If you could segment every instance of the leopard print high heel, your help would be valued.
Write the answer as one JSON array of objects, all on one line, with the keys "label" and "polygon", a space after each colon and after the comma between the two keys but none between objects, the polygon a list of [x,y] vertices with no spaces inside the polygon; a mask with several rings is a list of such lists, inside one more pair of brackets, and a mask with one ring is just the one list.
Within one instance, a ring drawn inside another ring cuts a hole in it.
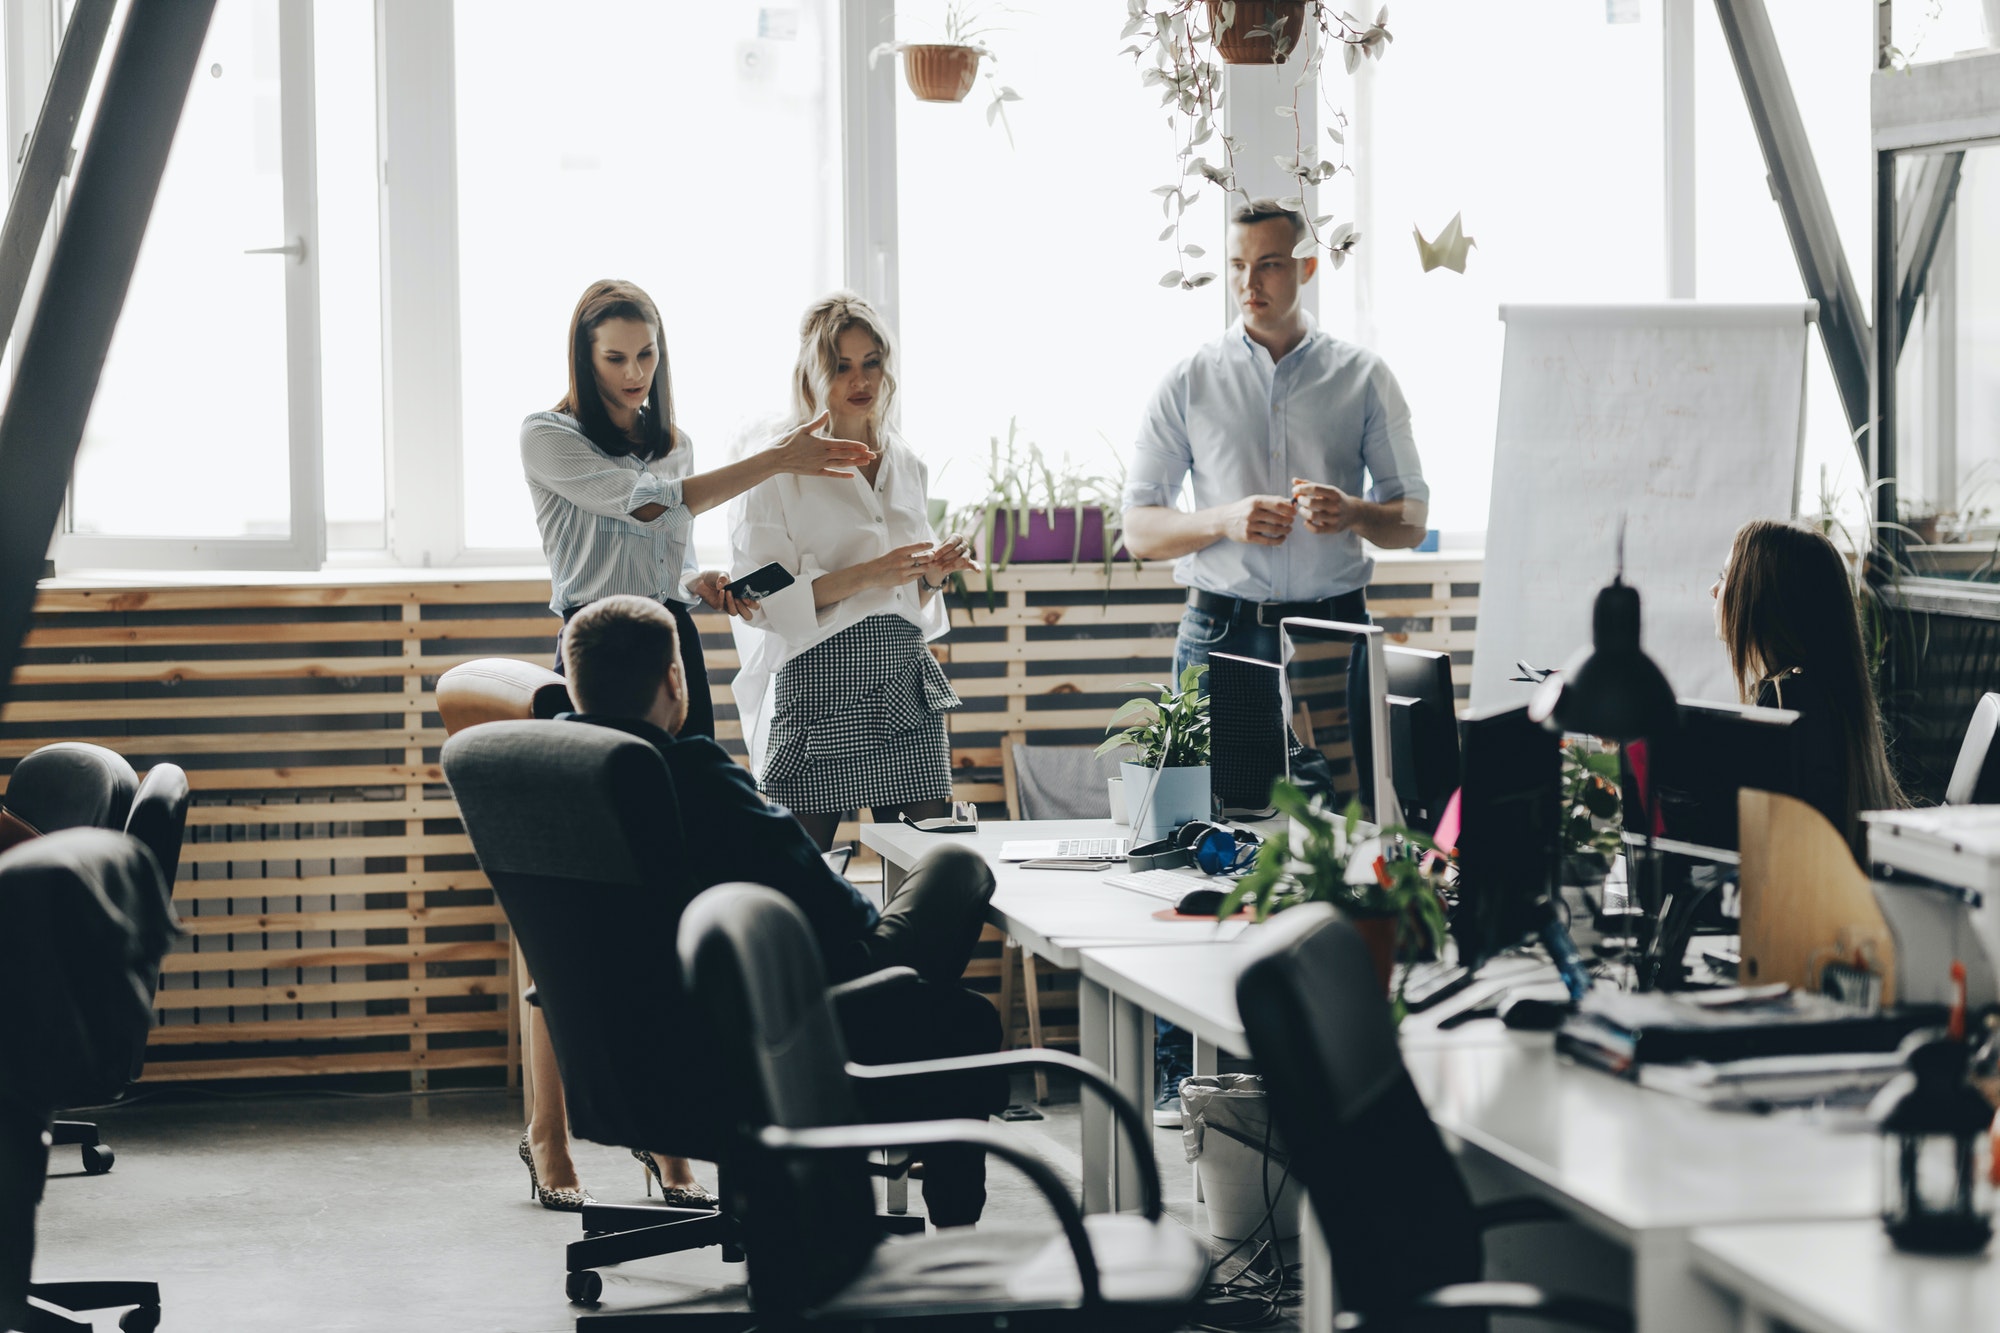
[{"label": "leopard print high heel", "polygon": [[530,1146],[528,1134],[524,1131],[519,1144],[519,1155],[530,1173],[531,1198],[544,1208],[555,1211],[578,1212],[588,1203],[594,1203],[595,1199],[582,1189],[546,1188],[541,1186]]},{"label": "leopard print high heel", "polygon": [[640,1161],[645,1170],[647,1194],[650,1199],[654,1182],[659,1182],[663,1202],[674,1207],[693,1209],[719,1209],[719,1198],[698,1183],[687,1186],[670,1187],[666,1185],[657,1159],[648,1150],[632,1149],[632,1156]]}]

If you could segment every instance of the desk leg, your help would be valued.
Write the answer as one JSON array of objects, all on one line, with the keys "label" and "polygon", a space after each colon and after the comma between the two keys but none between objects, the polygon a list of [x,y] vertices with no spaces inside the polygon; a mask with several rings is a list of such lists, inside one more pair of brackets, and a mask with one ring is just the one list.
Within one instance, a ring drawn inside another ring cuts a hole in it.
[{"label": "desk leg", "polygon": [[[1080,1152],[1085,1212],[1102,1212],[1111,1210],[1111,1181],[1110,1134],[1112,1127],[1111,1110],[1096,1093],[1087,1089],[1081,1093],[1081,1137]],[[1111,1050],[1111,998],[1107,989],[1086,977],[1080,977],[1078,991],[1079,1027],[1079,1049],[1081,1057],[1109,1075],[1112,1071]]]},{"label": "desk leg", "polygon": [[1685,1230],[1667,1230],[1637,1235],[1633,1251],[1633,1307],[1637,1333],[1684,1333],[1741,1327],[1756,1329],[1757,1323],[1741,1324],[1742,1313],[1728,1296],[1694,1270],[1689,1235]]},{"label": "desk leg", "polygon": [[1299,1258],[1301,1266],[1301,1328],[1305,1330],[1333,1329],[1337,1308],[1331,1257],[1325,1238],[1319,1227],[1310,1197],[1300,1190],[1300,1221]]},{"label": "desk leg", "polygon": [[[1112,1002],[1112,1067],[1115,1086],[1139,1111],[1142,1119],[1151,1125],[1154,1052],[1154,1024],[1150,1013],[1120,996]],[[1134,1146],[1124,1134],[1116,1134],[1117,1149],[1113,1157],[1114,1174],[1111,1183],[1111,1208],[1116,1211],[1128,1211],[1142,1206],[1136,1152],[1153,1152],[1149,1134],[1147,1140]]]},{"label": "desk leg", "polygon": [[885,908],[896,897],[909,873],[909,868],[891,861],[887,856],[882,857],[883,870],[881,906]]}]

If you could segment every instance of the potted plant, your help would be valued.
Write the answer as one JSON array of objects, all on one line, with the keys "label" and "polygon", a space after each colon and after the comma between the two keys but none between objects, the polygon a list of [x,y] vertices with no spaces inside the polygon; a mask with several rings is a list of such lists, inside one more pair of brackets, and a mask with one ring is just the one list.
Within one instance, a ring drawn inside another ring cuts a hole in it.
[{"label": "potted plant", "polygon": [[[1158,239],[1174,245],[1175,267],[1161,277],[1159,285],[1192,291],[1216,280],[1214,271],[1189,272],[1189,261],[1203,258],[1203,247],[1181,241],[1180,218],[1208,184],[1241,195],[1235,172],[1236,139],[1218,130],[1224,123],[1224,81],[1219,62],[1282,64],[1301,46],[1306,53],[1290,102],[1275,109],[1299,127],[1299,88],[1315,87],[1328,44],[1341,47],[1349,74],[1367,57],[1381,58],[1391,40],[1385,6],[1371,24],[1352,18],[1324,0],[1256,3],[1251,0],[1127,0],[1129,18],[1122,33],[1146,88],[1159,88],[1177,139],[1175,178],[1154,190],[1168,220]],[[1332,214],[1314,217],[1306,206],[1307,191],[1345,169],[1343,118],[1337,111],[1326,135],[1343,154],[1340,163],[1328,159],[1298,131],[1293,152],[1280,160],[1297,187],[1280,202],[1307,215],[1308,231],[1293,253],[1302,258],[1324,249],[1338,268],[1361,237],[1351,223],[1333,224]],[[1196,152],[1213,139],[1222,149],[1218,162]]]},{"label": "potted plant", "polygon": [[1619,759],[1616,752],[1584,739],[1568,738],[1562,744],[1563,803],[1560,828],[1563,856],[1563,883],[1584,886],[1602,884],[1620,847],[1620,822]]},{"label": "potted plant", "polygon": [[[1217,914],[1224,919],[1248,904],[1259,923],[1278,911],[1306,902],[1330,902],[1349,917],[1366,941],[1385,993],[1389,993],[1395,959],[1432,954],[1443,942],[1447,925],[1440,891],[1445,860],[1426,836],[1402,827],[1383,828],[1375,837],[1363,836],[1359,801],[1350,802],[1343,817],[1282,779],[1274,784],[1271,802],[1294,822],[1291,829],[1271,834],[1259,851],[1256,865],[1226,897]],[[1406,1010],[1400,985],[1392,997],[1398,1022]]]},{"label": "potted plant", "polygon": [[[1157,698],[1131,698],[1116,710],[1106,730],[1126,725],[1096,748],[1099,756],[1125,745],[1137,748],[1137,757],[1121,763],[1126,808],[1134,824],[1134,838],[1146,841],[1162,838],[1182,823],[1212,816],[1208,699],[1196,688],[1207,665],[1194,663],[1182,671],[1177,687],[1151,682],[1136,682],[1126,687],[1155,691]],[[1157,791],[1148,807],[1146,796],[1157,772]]]},{"label": "potted plant", "polygon": [[[929,43],[894,41],[881,44],[871,52],[871,63],[885,54],[902,54],[906,80],[913,94],[921,101],[959,103],[965,99],[978,76],[982,58],[997,65],[997,56],[981,39],[999,29],[992,16],[1005,9],[971,0],[947,0],[942,17],[942,41]],[[1005,103],[1022,99],[1015,90],[999,83],[990,67],[986,74],[994,92],[986,113],[989,126],[999,119],[1012,145],[1011,126],[1006,124]]]},{"label": "potted plant", "polygon": [[967,535],[984,569],[990,610],[995,593],[994,576],[1013,563],[1069,563],[1074,570],[1086,557],[1101,565],[1107,593],[1117,560],[1131,557],[1121,548],[1123,477],[1088,474],[1065,457],[1052,465],[1037,444],[1020,439],[1016,420],[1010,419],[1006,440],[991,437],[985,495],[933,517],[939,536]]}]

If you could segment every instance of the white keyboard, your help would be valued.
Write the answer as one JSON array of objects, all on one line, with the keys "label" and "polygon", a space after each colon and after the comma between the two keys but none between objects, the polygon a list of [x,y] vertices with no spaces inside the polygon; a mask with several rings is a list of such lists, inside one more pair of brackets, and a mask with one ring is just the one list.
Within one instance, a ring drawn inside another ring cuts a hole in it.
[{"label": "white keyboard", "polygon": [[1227,890],[1231,883],[1227,878],[1209,876],[1197,870],[1187,869],[1158,869],[1105,876],[1103,882],[1111,886],[1147,895],[1173,904],[1193,889],[1211,887]]}]

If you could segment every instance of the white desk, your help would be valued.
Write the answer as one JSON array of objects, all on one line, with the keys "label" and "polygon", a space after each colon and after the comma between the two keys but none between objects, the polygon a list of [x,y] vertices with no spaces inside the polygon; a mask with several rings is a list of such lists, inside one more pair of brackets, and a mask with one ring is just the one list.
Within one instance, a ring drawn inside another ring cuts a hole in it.
[{"label": "white desk", "polygon": [[1703,1228],[1693,1234],[1692,1251],[1694,1267],[1735,1305],[1735,1322],[1723,1326],[1741,1333],[1768,1333],[1776,1320],[1805,1333],[1908,1333],[2000,1329],[2000,1259],[1990,1255],[1966,1259],[1925,1258],[1896,1252],[1878,1220],[1772,1226]]},{"label": "white desk", "polygon": [[[1092,944],[1168,944],[1212,945],[1232,939],[1245,928],[1242,922],[1160,921],[1154,917],[1168,903],[1103,883],[1103,873],[1030,869],[1000,859],[1002,843],[1013,838],[1120,837],[1127,831],[1105,819],[1073,821],[985,822],[971,834],[930,834],[899,824],[863,824],[860,840],[884,860],[884,901],[895,895],[907,873],[938,847],[960,844],[980,853],[992,868],[997,882],[988,919],[1030,953],[1061,968],[1078,969],[1081,949]],[[1142,1111],[1151,1114],[1153,1031],[1145,1010],[1112,994],[1086,976],[1079,988],[1079,1052],[1100,1067]],[[1108,1106],[1088,1094],[1083,1101],[1084,1205],[1090,1211],[1105,1211],[1129,1202],[1134,1176],[1130,1145],[1116,1139]]]},{"label": "white desk", "polygon": [[[1512,1193],[1538,1194],[1633,1255],[1633,1305],[1642,1333],[1728,1329],[1732,1302],[1694,1273],[1691,1235],[1703,1226],[1870,1218],[1877,1207],[1876,1138],[1826,1131],[1786,1118],[1719,1113],[1556,1058],[1548,1034],[1514,1033],[1488,1020],[1445,1033],[1426,1028],[1424,1015],[1405,1022],[1404,1060],[1436,1123],[1484,1173]],[[1235,1004],[1234,981],[1246,951],[1241,943],[1198,950],[1171,946],[1092,947],[1082,950],[1083,975],[1136,1007],[1147,1006],[1229,1051],[1248,1054]],[[1313,1294],[1327,1290],[1308,1257],[1308,1327],[1326,1326]]]}]

